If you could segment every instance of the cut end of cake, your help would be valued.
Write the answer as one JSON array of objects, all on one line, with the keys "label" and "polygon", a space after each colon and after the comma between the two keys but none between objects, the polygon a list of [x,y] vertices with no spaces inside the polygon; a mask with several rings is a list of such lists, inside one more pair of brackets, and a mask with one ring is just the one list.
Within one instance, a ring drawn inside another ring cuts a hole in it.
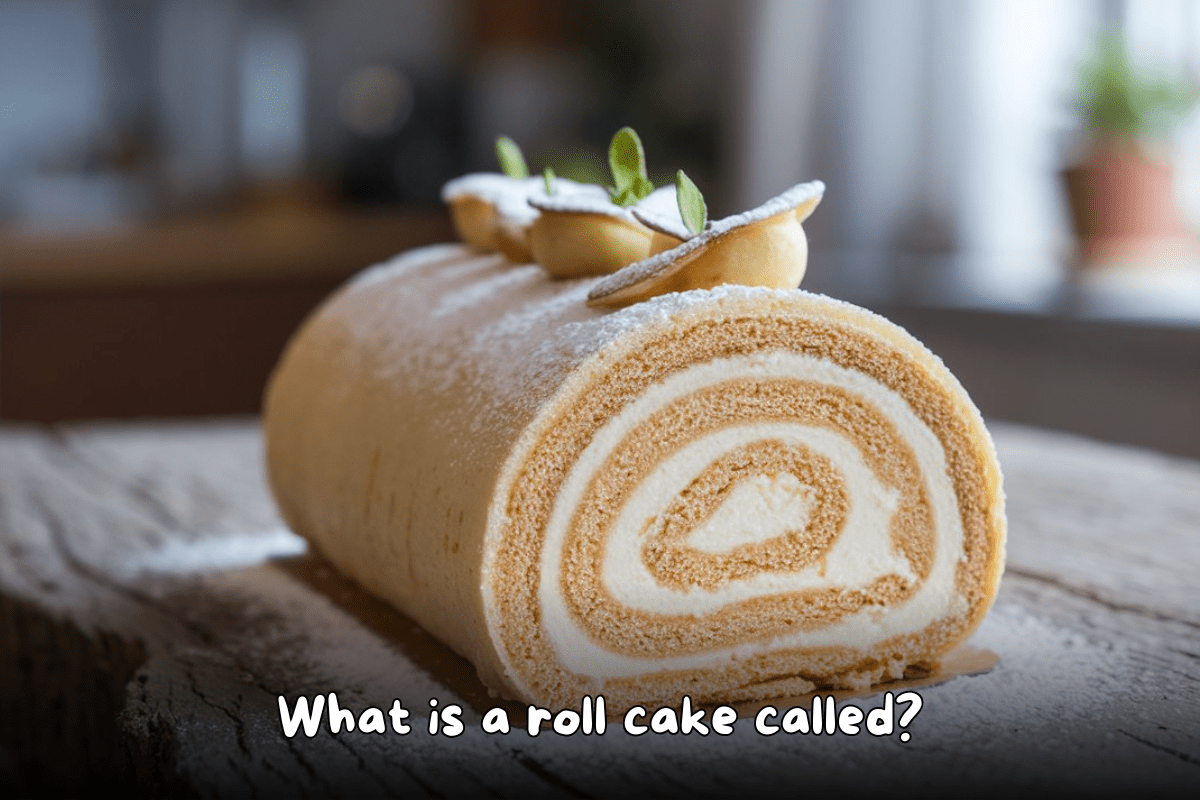
[{"label": "cut end of cake", "polygon": [[932,664],[978,626],[996,593],[1003,556],[1003,504],[995,455],[978,414],[941,363],[903,331],[868,312],[809,294],[726,290],[720,303],[699,300],[598,355],[547,411],[534,444],[509,464],[506,515],[488,534],[494,630],[522,696],[563,704],[602,685],[611,703],[674,702],[685,692],[700,702],[764,696],[786,687],[856,688],[901,676],[907,667]]}]

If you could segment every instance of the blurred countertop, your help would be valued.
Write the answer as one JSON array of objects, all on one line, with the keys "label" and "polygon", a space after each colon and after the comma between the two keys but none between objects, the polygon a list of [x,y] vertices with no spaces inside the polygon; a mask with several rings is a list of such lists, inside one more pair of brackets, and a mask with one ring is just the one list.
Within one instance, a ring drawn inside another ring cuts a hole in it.
[{"label": "blurred countertop", "polygon": [[6,292],[78,290],[136,286],[180,286],[189,284],[344,277],[372,263],[418,244],[449,240],[454,235],[447,215],[441,211],[401,210],[357,211],[301,205],[183,216],[146,224],[91,232],[55,232],[0,228],[0,288]]},{"label": "blurred countertop", "polygon": [[71,232],[0,230],[0,418],[42,422],[76,419],[180,416],[257,412],[264,383],[287,339],[308,313],[350,275],[406,249],[453,238],[449,217],[439,210],[356,210],[292,199],[244,204],[218,213],[195,214],[103,231]]}]

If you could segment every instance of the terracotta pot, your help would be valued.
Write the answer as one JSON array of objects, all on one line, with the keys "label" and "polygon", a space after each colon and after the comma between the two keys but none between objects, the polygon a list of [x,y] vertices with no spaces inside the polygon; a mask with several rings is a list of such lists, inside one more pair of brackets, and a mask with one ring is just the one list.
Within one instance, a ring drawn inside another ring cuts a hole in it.
[{"label": "terracotta pot", "polygon": [[1128,258],[1157,252],[1165,241],[1178,241],[1192,236],[1175,201],[1173,169],[1170,164],[1150,156],[1134,143],[1102,141],[1079,163],[1062,171],[1074,226],[1085,262],[1112,257]]}]

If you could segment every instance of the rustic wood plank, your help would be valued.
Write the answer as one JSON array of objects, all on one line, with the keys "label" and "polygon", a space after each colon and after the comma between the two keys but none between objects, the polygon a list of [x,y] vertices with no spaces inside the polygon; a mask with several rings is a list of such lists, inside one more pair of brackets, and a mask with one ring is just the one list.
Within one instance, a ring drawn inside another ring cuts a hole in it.
[{"label": "rustic wood plank", "polygon": [[[79,788],[119,779],[156,793],[417,796],[552,795],[590,797],[635,793],[704,797],[754,790],[769,795],[831,787],[843,792],[1050,787],[1094,791],[1173,791],[1200,786],[1200,597],[1188,582],[1200,562],[1200,464],[1021,427],[995,426],[1009,496],[1010,566],[999,600],[974,642],[1002,656],[994,671],[920,690],[925,703],[905,744],[893,736],[761,736],[743,719],[732,737],[630,736],[613,725],[603,737],[491,736],[477,730],[480,712],[492,704],[469,664],[428,638],[417,626],[332,573],[282,529],[262,479],[261,441],[253,420],[203,423],[0,429],[0,742],[9,752],[9,772],[25,786]],[[277,698],[333,692],[354,711],[400,699],[411,712],[412,733],[281,736]],[[425,734],[429,698],[464,705],[467,731],[455,740]],[[69,778],[54,766],[74,760],[82,766]]]},{"label": "rustic wood plank", "polygon": [[1014,531],[1008,551],[1008,572],[1060,583],[1063,588],[1115,607],[1131,606],[1147,614],[1179,619],[1200,627],[1200,595],[1195,574],[1200,562],[1200,463],[1135,448],[1104,444],[1066,435],[1008,425],[999,430],[998,441],[1010,502],[1010,526]]}]

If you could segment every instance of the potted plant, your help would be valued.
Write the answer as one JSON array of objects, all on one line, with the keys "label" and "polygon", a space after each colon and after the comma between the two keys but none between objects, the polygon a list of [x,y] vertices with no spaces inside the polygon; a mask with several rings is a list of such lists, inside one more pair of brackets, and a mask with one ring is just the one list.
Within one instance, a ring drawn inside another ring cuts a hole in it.
[{"label": "potted plant", "polygon": [[1168,137],[1200,98],[1194,82],[1146,72],[1133,65],[1121,40],[1111,35],[1102,39],[1093,57],[1084,64],[1079,101],[1089,129],[1083,157],[1063,171],[1075,230],[1079,238],[1083,264],[1122,262],[1148,263],[1192,248],[1192,236],[1175,200],[1173,169],[1167,153]]}]

